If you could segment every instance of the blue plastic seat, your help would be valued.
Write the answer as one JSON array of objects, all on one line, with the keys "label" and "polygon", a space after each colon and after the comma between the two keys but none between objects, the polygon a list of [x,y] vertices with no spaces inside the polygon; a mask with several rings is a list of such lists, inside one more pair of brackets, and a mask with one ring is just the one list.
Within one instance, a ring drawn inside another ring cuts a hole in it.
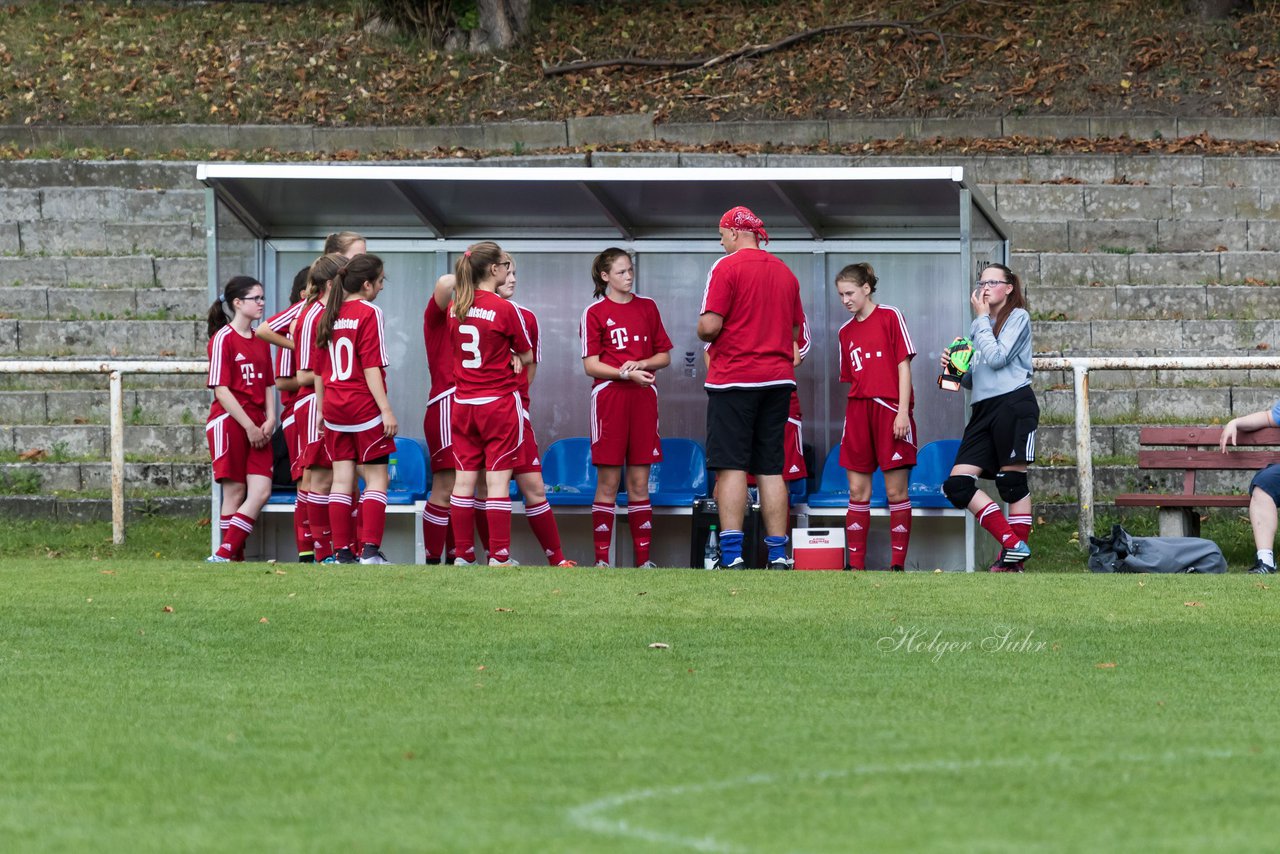
[{"label": "blue plastic seat", "polygon": [[916,463],[907,491],[914,507],[943,508],[954,507],[942,491],[942,483],[949,475],[954,463],[960,444],[959,439],[943,439],[929,443],[919,450]]},{"label": "blue plastic seat", "polygon": [[798,479],[787,482],[789,504],[792,506],[799,504],[805,503],[808,494],[807,485],[807,479],[803,478]]},{"label": "blue plastic seat", "polygon": [[296,499],[296,488],[292,486],[273,486],[272,491],[267,503],[274,505],[293,505]]},{"label": "blue plastic seat", "polygon": [[665,438],[661,440],[663,460],[651,466],[649,484],[651,506],[691,506],[694,500],[708,495],[709,483],[705,451],[702,445],[695,440],[683,438]]},{"label": "blue plastic seat", "polygon": [[[807,502],[810,507],[832,508],[848,506],[849,498],[848,480],[846,470],[839,465],[839,444],[831,449],[825,461],[817,491],[810,495]],[[888,505],[883,473],[877,469],[872,476],[871,506],[882,508]]]},{"label": "blue plastic seat", "polygon": [[542,455],[542,472],[549,502],[554,506],[590,506],[593,502],[597,486],[596,470],[591,461],[589,440],[585,437],[572,437],[554,441]]},{"label": "blue plastic seat", "polygon": [[389,505],[409,505],[426,498],[429,487],[429,476],[424,445],[419,440],[397,436],[395,440],[396,450],[391,459],[395,463],[394,474],[388,486],[387,496]]}]

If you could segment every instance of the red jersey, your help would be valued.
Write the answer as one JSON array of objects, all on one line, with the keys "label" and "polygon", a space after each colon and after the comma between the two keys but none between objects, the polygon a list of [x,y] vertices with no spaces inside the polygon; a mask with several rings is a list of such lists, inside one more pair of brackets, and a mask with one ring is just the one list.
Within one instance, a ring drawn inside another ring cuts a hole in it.
[{"label": "red jersey", "polygon": [[[292,340],[291,324],[301,311],[304,303],[300,301],[264,321],[271,330]],[[275,377],[295,377],[296,356],[295,350],[278,346],[275,351],[274,367]],[[300,395],[298,390],[281,390],[280,394],[282,407],[286,413]]]},{"label": "red jersey", "polygon": [[[517,309],[524,324],[532,345],[533,359],[531,364],[535,365],[541,362],[540,332],[536,315],[530,310],[513,302],[512,303]],[[526,412],[530,409],[530,380],[527,365],[526,369],[517,375],[517,383],[523,406]]]},{"label": "red jersey", "polygon": [[326,427],[341,432],[359,432],[381,425],[381,412],[369,388],[364,372],[366,368],[375,367],[380,370],[385,388],[385,368],[389,363],[385,343],[382,312],[377,306],[363,299],[350,299],[341,304],[327,347],[318,353],[316,375],[323,383],[323,419]]},{"label": "red jersey", "polygon": [[[664,328],[656,303],[650,298],[635,295],[628,302],[620,303],[603,296],[592,303],[584,310],[580,324],[581,357],[598,356],[602,364],[616,369],[627,362],[647,359],[656,354],[671,351],[673,345]],[[596,378],[594,384],[598,385],[608,380]]]},{"label": "red jersey", "polygon": [[[209,371],[207,384],[209,388],[227,386],[251,420],[259,424],[264,420],[266,396],[274,381],[271,360],[270,346],[250,332],[248,336],[242,335],[229,324],[217,331],[208,342]],[[224,414],[226,410],[215,396],[211,407],[210,420]]]},{"label": "red jersey", "polygon": [[915,353],[905,321],[898,309],[885,305],[877,305],[868,317],[860,322],[853,316],[839,330],[840,355],[839,359],[840,381],[850,383],[849,398],[882,398],[896,403],[899,399],[898,364],[913,357]]},{"label": "red jersey", "polygon": [[512,367],[512,353],[522,353],[532,350],[533,346],[517,307],[494,293],[477,289],[474,301],[464,321],[459,321],[453,312],[451,302],[448,320],[456,386],[455,399],[466,404],[491,400],[518,390],[517,376]]},{"label": "red jersey", "polygon": [[428,404],[453,391],[455,385],[453,352],[448,327],[448,314],[438,306],[434,298],[429,298],[424,314],[423,335],[431,382],[428,398]]},{"label": "red jersey", "polygon": [[315,362],[317,351],[315,344],[315,336],[318,320],[325,307],[324,302],[318,300],[302,312],[298,325],[298,332],[295,338],[297,349],[297,359],[296,370],[316,371]]},{"label": "red jersey", "polygon": [[724,318],[720,333],[710,346],[711,363],[704,386],[709,389],[753,388],[795,384],[793,361],[796,327],[803,327],[806,321],[801,302],[798,280],[782,261],[766,251],[755,249],[741,249],[716,261],[709,274],[700,313],[712,312]]}]

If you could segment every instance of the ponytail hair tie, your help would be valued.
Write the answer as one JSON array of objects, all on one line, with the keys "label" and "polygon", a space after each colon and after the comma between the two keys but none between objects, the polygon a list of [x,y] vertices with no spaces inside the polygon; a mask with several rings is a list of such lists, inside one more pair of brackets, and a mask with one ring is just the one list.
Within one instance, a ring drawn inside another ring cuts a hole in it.
[{"label": "ponytail hair tie", "polygon": [[219,294],[218,298],[219,302],[225,304],[226,300],[226,296],[225,293],[221,293],[223,294]]},{"label": "ponytail hair tie", "polygon": [[348,266],[344,265],[345,266],[340,267],[335,275],[341,277],[345,277],[348,272]]},{"label": "ponytail hair tie", "polygon": [[470,258],[472,254],[471,250],[467,249],[469,250],[464,251],[464,257],[469,258]]}]

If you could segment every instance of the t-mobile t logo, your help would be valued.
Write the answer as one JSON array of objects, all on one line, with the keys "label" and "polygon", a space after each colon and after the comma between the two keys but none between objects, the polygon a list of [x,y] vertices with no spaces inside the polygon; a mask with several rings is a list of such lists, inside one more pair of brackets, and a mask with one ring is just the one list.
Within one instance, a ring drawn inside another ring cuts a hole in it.
[{"label": "t-mobile t logo", "polygon": [[860,347],[852,347],[849,352],[849,356],[852,363],[854,372],[859,372],[863,369],[862,356],[862,352]]},{"label": "t-mobile t logo", "polygon": [[621,350],[625,348],[631,339],[625,327],[616,327],[609,330],[610,337],[616,349]]},{"label": "t-mobile t logo", "polygon": [[255,370],[255,366],[249,362],[245,362],[239,366],[242,374],[242,379],[245,385],[252,386],[254,379],[260,379],[262,375]]}]

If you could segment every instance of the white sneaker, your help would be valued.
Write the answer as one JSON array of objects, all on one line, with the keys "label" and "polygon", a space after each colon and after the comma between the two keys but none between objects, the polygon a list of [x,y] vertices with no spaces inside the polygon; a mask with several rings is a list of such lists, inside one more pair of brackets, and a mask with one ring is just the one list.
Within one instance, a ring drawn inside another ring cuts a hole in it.
[{"label": "white sneaker", "polygon": [[648,560],[638,565],[638,568],[642,568],[651,569],[658,568],[658,565],[651,560]]},{"label": "white sneaker", "polygon": [[221,556],[216,554],[213,554],[206,558],[206,563],[222,563],[231,562],[230,559]]},{"label": "white sneaker", "polygon": [[453,565],[460,566],[476,566],[475,562],[471,561],[468,561],[464,558],[460,557],[456,557],[453,561]]},{"label": "white sneaker", "polygon": [[514,559],[509,559],[505,561],[500,561],[495,558],[489,558],[488,563],[489,566],[519,566],[520,564]]},{"label": "white sneaker", "polygon": [[370,565],[390,565],[391,563],[380,550],[371,546],[366,546],[359,559],[359,564]]},{"label": "white sneaker", "polygon": [[601,560],[597,560],[594,567],[601,568],[611,568],[611,565],[607,561]]}]

